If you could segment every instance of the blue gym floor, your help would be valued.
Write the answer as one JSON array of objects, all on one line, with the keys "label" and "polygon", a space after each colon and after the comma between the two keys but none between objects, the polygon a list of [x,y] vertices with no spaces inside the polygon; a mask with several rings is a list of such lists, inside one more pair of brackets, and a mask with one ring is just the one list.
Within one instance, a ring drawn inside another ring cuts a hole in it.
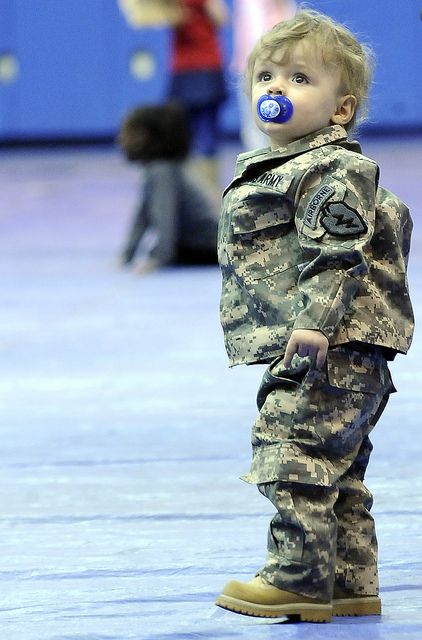
[{"label": "blue gym floor", "polygon": [[[380,577],[384,616],[365,618],[334,618],[330,625],[294,624],[241,617],[214,607],[214,599],[228,578],[250,579],[265,557],[266,529],[273,508],[257,491],[237,478],[249,468],[250,430],[255,414],[255,395],[262,367],[228,369],[218,317],[220,279],[217,267],[170,268],[142,278],[117,266],[116,259],[137,200],[138,170],[111,149],[4,150],[0,151],[1,379],[0,631],[1,640],[254,639],[345,639],[420,640],[422,636],[422,441],[421,432],[422,342],[418,331],[408,357],[398,357],[391,370],[399,393],[395,394],[373,436],[375,447],[366,482],[374,493],[380,552]],[[422,139],[368,139],[363,149],[381,164],[381,181],[410,204],[415,223],[410,278],[416,316],[421,314],[422,227],[421,182]],[[221,153],[222,183],[230,178],[237,146],[229,145]]]}]

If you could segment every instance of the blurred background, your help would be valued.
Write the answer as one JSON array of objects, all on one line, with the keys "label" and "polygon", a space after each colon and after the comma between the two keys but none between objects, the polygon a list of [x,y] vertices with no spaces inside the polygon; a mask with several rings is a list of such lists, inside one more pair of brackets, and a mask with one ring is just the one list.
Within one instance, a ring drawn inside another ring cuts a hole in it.
[{"label": "blurred background", "polygon": [[[158,102],[165,97],[168,86],[169,29],[157,27],[135,28],[129,25],[115,0],[0,0],[0,142],[28,142],[43,140],[112,140],[122,118],[129,109],[136,105]],[[419,17],[421,3],[417,0],[386,0],[369,2],[365,0],[314,0],[310,5],[347,24],[364,41],[371,43],[377,55],[377,66],[369,121],[365,129],[372,132],[422,129],[422,83],[420,79],[420,61],[422,57],[422,24]],[[219,126],[222,136],[238,136],[239,124],[236,82],[230,69],[233,23],[229,20],[221,32],[229,94],[228,98],[220,113]],[[233,0],[226,2],[232,11]]]}]

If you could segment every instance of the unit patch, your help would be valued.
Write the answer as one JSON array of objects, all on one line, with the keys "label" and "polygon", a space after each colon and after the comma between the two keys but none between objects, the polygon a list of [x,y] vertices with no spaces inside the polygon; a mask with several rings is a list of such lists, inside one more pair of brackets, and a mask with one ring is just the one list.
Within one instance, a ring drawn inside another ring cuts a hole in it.
[{"label": "unit patch", "polygon": [[318,216],[320,212],[322,205],[326,202],[329,197],[335,193],[335,188],[325,185],[320,188],[311,201],[308,206],[305,213],[304,220],[304,224],[312,229],[315,229]]},{"label": "unit patch", "polygon": [[367,231],[367,226],[365,222],[358,212],[340,201],[336,203],[330,203],[325,209],[321,217],[321,224],[328,233],[339,236],[345,236],[361,234]]}]

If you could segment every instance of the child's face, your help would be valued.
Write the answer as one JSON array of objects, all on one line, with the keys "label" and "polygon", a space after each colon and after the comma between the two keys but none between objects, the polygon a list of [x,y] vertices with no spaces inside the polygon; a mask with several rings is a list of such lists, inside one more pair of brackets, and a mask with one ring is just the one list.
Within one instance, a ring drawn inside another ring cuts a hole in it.
[{"label": "child's face", "polygon": [[[309,45],[301,41],[291,49],[291,53],[286,60],[281,54],[275,54],[271,60],[256,59],[252,82],[252,105],[255,121],[259,129],[268,135],[274,150],[331,124],[345,124],[352,118],[355,106],[355,97],[341,95],[339,73],[336,69],[328,70]],[[287,122],[280,124],[272,122],[264,122],[259,119],[256,109],[257,101],[263,94],[288,96],[293,105],[293,115]]]}]

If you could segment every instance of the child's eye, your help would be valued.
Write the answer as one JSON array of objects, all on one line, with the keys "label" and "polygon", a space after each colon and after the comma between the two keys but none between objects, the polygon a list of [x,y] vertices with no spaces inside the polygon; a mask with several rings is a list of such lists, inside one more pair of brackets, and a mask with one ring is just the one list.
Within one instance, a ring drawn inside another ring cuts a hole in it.
[{"label": "child's eye", "polygon": [[309,81],[306,75],[305,75],[301,73],[295,73],[292,79],[293,81],[294,82],[298,84],[307,84]]},{"label": "child's eye", "polygon": [[266,71],[263,71],[258,74],[258,80],[261,81],[267,82],[271,80],[272,77],[270,73]]}]

